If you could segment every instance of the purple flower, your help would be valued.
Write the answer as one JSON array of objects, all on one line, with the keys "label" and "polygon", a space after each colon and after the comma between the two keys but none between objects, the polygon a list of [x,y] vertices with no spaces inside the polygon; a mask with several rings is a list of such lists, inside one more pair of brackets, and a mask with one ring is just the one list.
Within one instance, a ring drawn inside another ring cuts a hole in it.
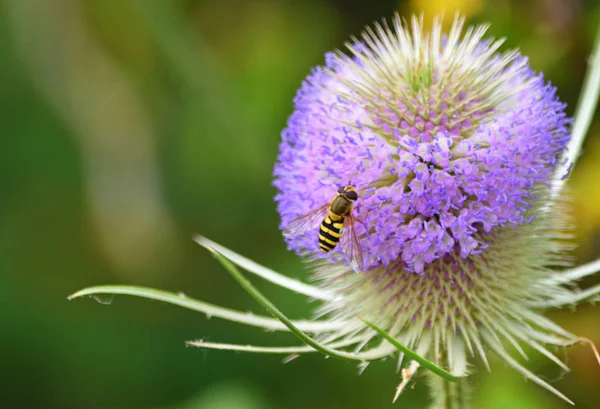
[{"label": "purple flower", "polygon": [[[442,37],[438,26],[430,36],[414,37],[397,22],[395,31],[382,29],[349,46],[350,55],[327,54],[325,66],[315,68],[297,92],[294,110],[283,133],[278,160],[274,172],[282,229],[293,219],[331,201],[338,187],[352,182],[362,195],[354,213],[357,218],[367,216],[365,225],[357,225],[366,270],[402,261],[402,268],[422,275],[428,265],[450,253],[466,258],[483,250],[488,243],[486,236],[498,228],[521,225],[530,221],[526,215],[535,200],[535,191],[548,185],[560,155],[570,137],[564,104],[558,100],[555,89],[529,67],[527,59],[515,51],[498,52],[501,41],[483,40],[485,27],[479,27],[461,36],[462,23],[455,24],[448,37]],[[320,257],[316,229],[313,233],[287,238],[288,246],[302,255],[308,252]],[[338,261],[339,251],[325,255]]]},{"label": "purple flower", "polygon": [[[398,341],[457,374],[468,374],[468,356],[479,356],[489,369],[485,350],[492,350],[517,371],[568,401],[561,393],[519,364],[506,351],[501,341],[508,341],[525,357],[520,342],[526,343],[566,369],[565,365],[542,345],[569,346],[580,340],[540,315],[535,308],[573,303],[577,294],[567,287],[572,279],[558,277],[549,267],[567,265],[564,229],[569,226],[564,207],[552,186],[570,135],[569,122],[555,89],[529,67],[527,60],[516,51],[498,52],[502,41],[484,40],[485,26],[463,30],[463,19],[457,18],[448,36],[443,36],[437,19],[430,34],[423,31],[422,23],[414,17],[410,28],[397,17],[393,29],[377,25],[348,47],[350,54],[328,54],[325,66],[314,69],[297,93],[294,110],[284,131],[275,170],[276,201],[284,230],[294,219],[330,202],[338,187],[352,183],[361,195],[351,214],[365,222],[355,226],[365,262],[359,274],[353,273],[338,250],[319,254],[317,230],[285,237],[290,249],[318,260],[312,271],[322,290],[334,293],[316,312],[333,323],[345,322],[343,328],[324,335],[325,340],[348,340],[358,334],[363,338],[356,351],[373,338],[372,330],[356,320],[357,315],[375,323]],[[420,364],[412,360],[398,390],[402,390]]]}]

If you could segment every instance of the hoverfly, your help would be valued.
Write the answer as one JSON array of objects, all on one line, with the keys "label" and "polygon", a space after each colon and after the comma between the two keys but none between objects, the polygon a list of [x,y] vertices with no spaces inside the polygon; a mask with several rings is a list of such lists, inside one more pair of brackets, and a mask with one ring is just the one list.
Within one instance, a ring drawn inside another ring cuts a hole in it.
[{"label": "hoverfly", "polygon": [[299,235],[317,227],[320,222],[318,238],[321,252],[326,253],[332,251],[341,241],[341,248],[346,259],[354,271],[361,272],[363,267],[363,259],[362,252],[354,225],[355,222],[362,222],[351,215],[354,203],[359,199],[355,186],[347,185],[339,188],[335,197],[328,203],[294,219],[284,229],[283,234],[289,237]]}]

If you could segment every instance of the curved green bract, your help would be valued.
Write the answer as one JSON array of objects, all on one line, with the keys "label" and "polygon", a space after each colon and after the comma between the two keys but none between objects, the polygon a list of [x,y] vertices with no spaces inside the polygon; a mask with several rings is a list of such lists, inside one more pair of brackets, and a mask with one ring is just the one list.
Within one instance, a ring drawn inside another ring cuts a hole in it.
[{"label": "curved green bract", "polygon": [[[170,292],[146,287],[121,285],[105,285],[85,288],[69,296],[69,300],[86,296],[96,297],[100,295],[130,295],[164,302],[175,305],[206,314],[209,317],[215,317],[247,325],[254,326],[271,330],[288,330],[279,320],[257,315],[248,312],[244,312],[222,307],[195,299],[182,293],[177,294]],[[307,332],[318,333],[330,331],[338,329],[342,327],[343,323],[337,324],[324,321],[295,321],[295,325],[302,328]],[[104,303],[101,299],[96,298],[99,302]]]},{"label": "curved green bract", "polygon": [[[234,264],[212,247],[206,247],[217,259],[241,286],[249,294],[260,304],[284,324],[295,335],[303,342],[318,351],[329,356],[345,359],[363,361],[367,360],[359,354],[349,353],[329,348],[321,344],[300,330],[272,303],[245,278],[237,269]],[[387,341],[411,359],[416,361],[434,373],[450,381],[456,381],[462,378],[453,375],[399,343],[386,332],[368,321],[362,319],[362,321],[374,330]]]},{"label": "curved green bract", "polygon": [[[227,257],[211,246],[203,244],[249,295],[272,314],[276,319],[265,317],[221,307],[192,298],[182,293],[174,293],[146,287],[119,285],[110,285],[90,287],[79,291],[68,297],[69,300],[85,296],[97,297],[103,295],[131,295],[165,302],[203,313],[207,315],[245,324],[265,328],[278,330],[287,329],[309,347],[328,356],[361,362],[365,362],[383,358],[393,352],[393,347],[401,351],[411,359],[417,362],[434,373],[450,381],[455,381],[461,378],[451,374],[402,345],[383,330],[364,319],[365,324],[370,327],[392,345],[383,342],[377,347],[361,352],[348,352],[332,348],[317,341],[305,332],[316,333],[334,331],[347,324],[347,322],[309,321],[293,321],[287,318],[281,311],[250,283]],[[287,349],[246,348],[250,352],[291,352]],[[206,344],[207,347],[226,349],[241,349],[237,346],[228,345]],[[297,352],[311,352],[299,348],[293,350]],[[343,346],[344,342],[331,344],[338,346]],[[98,298],[99,302],[108,303]]]},{"label": "curved green bract", "polygon": [[588,61],[588,69],[585,75],[584,82],[574,114],[571,139],[566,148],[556,172],[555,181],[553,188],[553,196],[558,194],[564,185],[567,177],[570,173],[579,156],[584,141],[595,114],[600,92],[600,25],[596,34],[594,47]]},{"label": "curved green bract", "polygon": [[403,345],[385,331],[367,320],[359,317],[363,322],[377,332],[380,336],[386,340],[412,360],[417,361],[422,366],[428,369],[432,372],[449,381],[455,382],[465,377],[453,375],[447,371],[437,366],[432,362],[422,357],[413,351]]},{"label": "curved green bract", "polygon": [[298,339],[320,352],[328,356],[344,359],[366,361],[356,354],[331,349],[320,343],[309,336],[294,325],[292,321],[288,318],[241,274],[234,264],[215,249],[207,246],[207,248],[240,285],[243,289],[257,301],[261,305],[274,316],[294,334]]}]

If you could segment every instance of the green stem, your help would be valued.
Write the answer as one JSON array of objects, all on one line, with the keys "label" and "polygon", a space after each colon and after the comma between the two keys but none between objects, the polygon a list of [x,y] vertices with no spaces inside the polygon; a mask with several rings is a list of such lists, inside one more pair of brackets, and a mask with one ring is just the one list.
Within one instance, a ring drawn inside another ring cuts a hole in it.
[{"label": "green stem", "polygon": [[466,377],[461,379],[456,382],[451,382],[438,376],[434,376],[430,373],[427,374],[431,390],[433,400],[430,409],[468,409],[471,407],[470,402],[470,387],[467,382]]}]

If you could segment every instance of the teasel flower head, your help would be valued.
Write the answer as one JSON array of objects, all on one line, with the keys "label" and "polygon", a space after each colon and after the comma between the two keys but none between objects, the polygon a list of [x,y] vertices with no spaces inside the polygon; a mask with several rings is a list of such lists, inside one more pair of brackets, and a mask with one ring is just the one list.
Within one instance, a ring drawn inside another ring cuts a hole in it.
[{"label": "teasel flower head", "polygon": [[567,219],[564,201],[552,188],[552,181],[570,136],[564,104],[557,98],[556,89],[530,68],[528,60],[517,51],[499,52],[502,40],[484,39],[487,26],[464,28],[464,20],[457,17],[448,35],[443,34],[437,18],[430,33],[424,31],[422,19],[413,18],[410,25],[396,17],[392,25],[378,24],[347,45],[348,53],[327,54],[325,66],[314,69],[295,96],[295,109],[285,129],[274,173],[282,229],[300,216],[330,201],[339,186],[353,184],[361,196],[352,214],[365,223],[354,223],[365,261],[360,272],[355,272],[346,264],[340,247],[331,253],[320,253],[316,230],[285,238],[290,248],[315,260],[314,277],[337,297],[319,307],[318,314],[334,321],[355,323],[327,335],[326,342],[364,335],[358,350],[368,342],[373,329],[352,318],[364,317],[410,348],[456,373],[467,374],[469,356],[479,356],[489,368],[487,353],[492,350],[514,368],[559,395],[558,391],[523,367],[504,347],[507,341],[525,356],[521,345],[525,343],[565,367],[544,345],[570,345],[578,339],[540,315],[536,309],[568,298],[571,293],[551,269],[568,263]]}]

